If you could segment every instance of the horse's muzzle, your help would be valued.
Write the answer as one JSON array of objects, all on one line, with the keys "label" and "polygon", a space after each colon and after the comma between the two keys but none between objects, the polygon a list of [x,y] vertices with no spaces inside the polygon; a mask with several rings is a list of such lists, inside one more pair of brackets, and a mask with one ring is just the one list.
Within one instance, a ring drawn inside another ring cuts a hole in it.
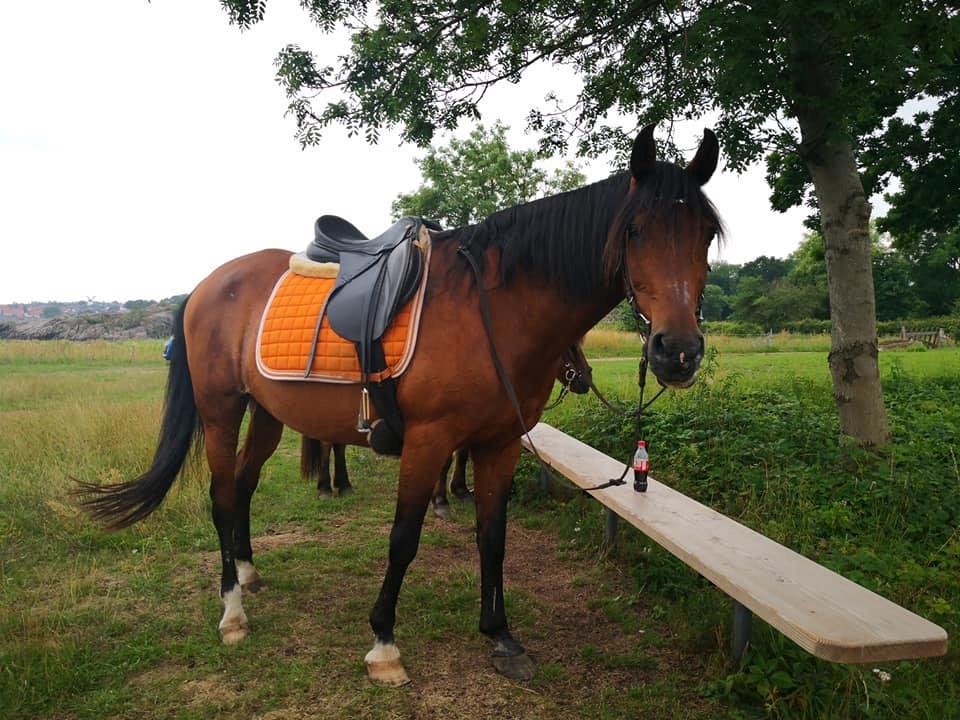
[{"label": "horse's muzzle", "polygon": [[651,336],[648,342],[647,353],[650,369],[661,383],[669,387],[684,388],[693,384],[696,374],[704,355],[704,340],[702,334],[698,332],[690,335],[675,335],[659,332]]}]

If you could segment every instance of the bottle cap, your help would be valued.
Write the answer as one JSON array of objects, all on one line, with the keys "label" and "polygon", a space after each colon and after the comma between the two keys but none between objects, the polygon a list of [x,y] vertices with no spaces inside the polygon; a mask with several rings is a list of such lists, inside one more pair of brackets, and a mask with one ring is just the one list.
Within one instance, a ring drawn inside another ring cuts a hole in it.
[{"label": "bottle cap", "polygon": [[638,440],[637,442],[637,446],[640,447],[646,447],[646,441],[642,440]]}]

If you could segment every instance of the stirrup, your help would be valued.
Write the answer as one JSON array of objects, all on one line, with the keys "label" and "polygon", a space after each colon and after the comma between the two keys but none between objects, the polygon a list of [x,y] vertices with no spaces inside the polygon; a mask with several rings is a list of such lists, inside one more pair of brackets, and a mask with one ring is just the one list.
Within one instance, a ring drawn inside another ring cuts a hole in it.
[{"label": "stirrup", "polygon": [[361,401],[356,428],[358,432],[370,434],[371,430],[371,425],[369,420],[370,416],[370,399],[368,390],[365,386],[361,392]]}]

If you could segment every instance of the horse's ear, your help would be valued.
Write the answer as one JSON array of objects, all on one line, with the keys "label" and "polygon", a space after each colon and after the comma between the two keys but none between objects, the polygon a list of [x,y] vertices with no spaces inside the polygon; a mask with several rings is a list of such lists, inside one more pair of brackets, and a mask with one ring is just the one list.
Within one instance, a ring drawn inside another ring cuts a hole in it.
[{"label": "horse's ear", "polygon": [[694,158],[687,166],[687,171],[693,174],[701,186],[707,183],[717,167],[719,156],[719,144],[716,136],[710,129],[705,129],[703,139]]},{"label": "horse's ear", "polygon": [[646,126],[641,130],[634,143],[631,155],[630,168],[633,178],[638,180],[642,178],[654,168],[656,157],[656,147],[653,135],[655,127],[654,123]]}]

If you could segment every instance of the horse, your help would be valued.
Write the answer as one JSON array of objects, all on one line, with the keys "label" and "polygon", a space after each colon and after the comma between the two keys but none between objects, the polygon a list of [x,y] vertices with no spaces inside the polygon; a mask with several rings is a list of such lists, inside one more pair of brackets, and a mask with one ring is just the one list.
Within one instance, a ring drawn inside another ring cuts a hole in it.
[{"label": "horse", "polygon": [[[312,481],[316,479],[317,493],[322,496],[332,496],[335,488],[340,495],[349,494],[352,490],[345,459],[345,449],[344,445],[327,443],[303,436],[301,442],[300,475],[305,480]],[[450,515],[450,506],[447,493],[447,479],[451,464],[455,469],[448,488],[457,500],[472,501],[473,494],[466,485],[466,467],[469,453],[459,448],[445,465],[435,486],[431,500],[435,515],[443,519],[448,519]],[[566,393],[587,394],[592,386],[592,369],[582,351],[582,338],[565,350],[558,364],[556,379],[561,385],[561,392],[556,402],[560,402]],[[330,464],[331,454],[334,459],[334,473],[331,483]]]},{"label": "horse", "polygon": [[[368,677],[384,685],[409,683],[395,638],[396,604],[406,571],[416,555],[424,519],[438,475],[456,448],[468,448],[474,468],[477,543],[480,559],[480,631],[493,642],[492,664],[499,673],[516,680],[532,679],[536,665],[510,630],[502,591],[508,497],[524,431],[538,421],[552,389],[557,357],[625,298],[650,325],[643,351],[650,370],[662,385],[682,389],[693,384],[705,350],[696,309],[706,283],[710,242],[723,231],[721,219],[702,189],[716,168],[720,149],[715,135],[707,129],[693,159],[685,166],[657,160],[653,126],[646,126],[634,140],[628,170],[584,187],[497,212],[478,224],[432,233],[432,253],[416,353],[397,385],[397,400],[405,425],[386,573],[369,618],[375,640],[365,659]],[[113,529],[128,526],[146,517],[159,506],[178,475],[193,444],[203,440],[211,477],[212,518],[220,543],[222,617],[218,627],[224,644],[239,642],[249,633],[241,587],[257,583],[249,532],[249,506],[262,466],[278,445],[284,424],[304,435],[337,444],[368,445],[367,435],[356,428],[362,386],[269,380],[256,369],[255,354],[259,320],[276,281],[287,268],[291,252],[273,248],[228,261],[199,283],[175,316],[173,354],[170,362],[159,441],[151,466],[138,478],[114,484],[81,486],[84,509]],[[245,412],[250,412],[246,438],[238,454],[239,433]]]}]

